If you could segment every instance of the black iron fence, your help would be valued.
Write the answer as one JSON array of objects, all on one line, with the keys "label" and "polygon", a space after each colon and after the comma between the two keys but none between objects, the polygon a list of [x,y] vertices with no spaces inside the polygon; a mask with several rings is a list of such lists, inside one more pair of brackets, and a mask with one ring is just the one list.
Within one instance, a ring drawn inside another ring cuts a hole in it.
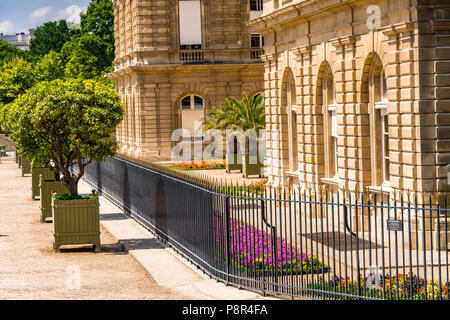
[{"label": "black iron fence", "polygon": [[286,296],[328,299],[402,299],[426,300],[449,299],[449,227],[447,198],[418,195],[380,196],[355,195],[336,192],[317,193],[310,191],[290,192],[271,189],[262,184],[244,187],[227,185],[189,176],[181,172],[154,165],[146,166],[115,157],[100,163],[94,163],[86,167],[86,180],[116,204],[212,277],[232,285]]}]

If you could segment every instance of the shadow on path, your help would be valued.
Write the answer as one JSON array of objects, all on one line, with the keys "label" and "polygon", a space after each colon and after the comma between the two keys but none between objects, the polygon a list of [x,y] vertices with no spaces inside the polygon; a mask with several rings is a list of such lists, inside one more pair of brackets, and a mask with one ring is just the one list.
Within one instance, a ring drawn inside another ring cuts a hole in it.
[{"label": "shadow on path", "polygon": [[155,240],[157,239],[148,239],[144,238],[142,239],[130,239],[120,240],[120,243],[124,244],[129,250],[133,250],[152,249],[161,249],[164,247]]}]

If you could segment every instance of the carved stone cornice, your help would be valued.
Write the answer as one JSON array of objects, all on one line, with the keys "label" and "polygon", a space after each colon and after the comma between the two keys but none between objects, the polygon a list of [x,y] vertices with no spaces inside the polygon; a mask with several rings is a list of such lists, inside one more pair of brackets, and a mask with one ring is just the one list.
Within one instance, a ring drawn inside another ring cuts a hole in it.
[{"label": "carved stone cornice", "polygon": [[402,33],[410,33],[414,31],[414,22],[403,22],[398,24],[392,25],[383,30],[383,34],[390,36],[396,35]]},{"label": "carved stone cornice", "polygon": [[310,45],[306,45],[304,46],[300,46],[295,49],[294,49],[293,53],[298,57],[302,57],[300,56],[311,53],[312,49],[312,46]]},{"label": "carved stone cornice", "polygon": [[279,55],[277,53],[273,53],[271,54],[267,54],[261,55],[261,59],[264,63],[276,60],[277,58],[278,60]]},{"label": "carved stone cornice", "polygon": [[344,36],[336,38],[330,40],[330,43],[337,48],[347,45],[350,45],[355,43],[355,37],[351,35],[347,35],[345,36]]}]

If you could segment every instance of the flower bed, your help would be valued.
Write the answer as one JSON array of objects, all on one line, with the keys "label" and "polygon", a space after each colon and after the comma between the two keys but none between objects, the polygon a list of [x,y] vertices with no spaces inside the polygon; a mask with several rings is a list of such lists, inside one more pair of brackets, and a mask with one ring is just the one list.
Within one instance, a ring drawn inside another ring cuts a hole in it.
[{"label": "flower bed", "polygon": [[202,160],[204,161],[179,162],[175,162],[171,163],[170,168],[173,168],[181,170],[204,170],[225,169],[226,165],[225,160],[212,160],[208,161]]},{"label": "flower bed", "polygon": [[256,182],[252,182],[252,183],[248,185],[236,186],[227,186],[222,188],[221,191],[224,193],[239,196],[244,197],[248,195],[253,195],[264,196],[268,181],[267,177],[262,179]]},{"label": "flower bed", "polygon": [[[333,297],[334,293],[338,293],[372,298],[392,300],[449,300],[449,295],[448,291],[449,287],[449,283],[440,286],[437,282],[427,281],[426,286],[424,279],[412,274],[405,275],[400,274],[396,276],[379,276],[376,278],[372,275],[365,278],[361,277],[358,284],[358,280],[351,281],[349,277],[345,279],[341,277],[335,276],[329,281],[322,279],[317,283],[309,286],[310,288],[327,291],[327,293],[315,293],[324,297]],[[353,296],[348,299],[358,299]]]},{"label": "flower bed", "polygon": [[[271,275],[275,273],[286,275],[304,273],[317,273],[328,272],[329,267],[310,254],[305,253],[295,247],[284,239],[277,237],[276,242],[274,242],[271,234],[257,229],[252,225],[238,220],[232,219],[230,222],[230,245],[232,262],[236,266],[253,272],[259,275]],[[217,217],[216,222],[216,247],[220,256],[224,257],[226,254],[225,242],[226,236],[226,225],[224,217]]]}]

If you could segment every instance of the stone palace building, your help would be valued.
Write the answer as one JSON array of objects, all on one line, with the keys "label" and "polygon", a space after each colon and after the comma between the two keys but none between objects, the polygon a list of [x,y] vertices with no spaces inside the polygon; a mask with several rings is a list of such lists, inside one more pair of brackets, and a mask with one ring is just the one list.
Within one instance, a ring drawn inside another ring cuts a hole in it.
[{"label": "stone palace building", "polygon": [[25,51],[29,50],[30,44],[31,39],[33,39],[35,30],[36,29],[32,28],[28,30],[28,33],[23,32],[19,33],[14,34],[16,35],[11,35],[0,33],[0,39],[7,41],[10,44],[24,51]]},{"label": "stone palace building", "polygon": [[[207,114],[209,108],[224,104],[227,97],[239,98],[243,92],[252,95],[264,92],[264,65],[260,58],[262,52],[263,38],[258,34],[251,34],[246,23],[252,18],[260,16],[262,12],[262,0],[197,0],[193,1],[181,0],[114,0],[115,18],[115,43],[116,49],[115,70],[111,76],[114,80],[126,110],[125,117],[117,132],[117,139],[121,146],[120,153],[128,156],[150,160],[171,160],[173,146],[181,140],[201,144],[204,136],[196,123]],[[188,134],[184,134],[179,140],[173,142],[172,135],[177,128],[185,129]]]},{"label": "stone palace building", "polygon": [[265,40],[264,52],[267,144],[267,174],[275,185],[289,186],[342,188],[347,190],[380,193],[399,191],[435,192],[444,190],[445,183],[444,166],[450,163],[450,0],[264,0],[263,14],[249,23],[251,32],[262,34]]}]

